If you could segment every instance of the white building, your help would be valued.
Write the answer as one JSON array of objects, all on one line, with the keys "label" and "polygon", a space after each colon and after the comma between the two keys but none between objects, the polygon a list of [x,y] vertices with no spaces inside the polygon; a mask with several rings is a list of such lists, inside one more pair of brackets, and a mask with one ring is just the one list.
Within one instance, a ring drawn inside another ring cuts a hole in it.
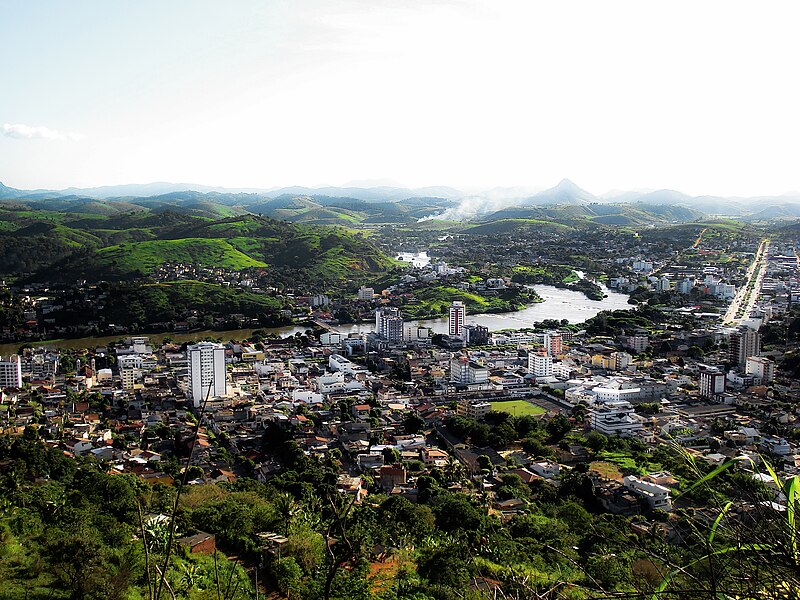
[{"label": "white building", "polygon": [[649,346],[649,336],[635,335],[637,336],[624,336],[620,339],[623,346],[639,354],[644,352]]},{"label": "white building", "polygon": [[725,374],[718,371],[704,370],[699,373],[699,393],[701,397],[708,398],[712,398],[725,392]]},{"label": "white building", "polygon": [[538,378],[549,377],[553,376],[553,357],[549,355],[540,353],[529,353],[528,358],[528,369],[531,374]]},{"label": "white building", "polygon": [[223,345],[209,342],[201,342],[187,347],[187,357],[189,378],[188,383],[188,390],[195,407],[199,407],[206,399],[218,396],[224,396],[227,392],[227,379],[225,363],[225,350]]},{"label": "white building", "polygon": [[376,312],[376,325],[375,332],[380,336],[390,341],[399,342],[403,340],[403,335],[404,323],[398,307],[381,307]]},{"label": "white building", "polygon": [[320,343],[324,346],[332,346],[336,347],[341,346],[343,337],[342,333],[334,332],[327,332],[320,334]]},{"label": "white building", "polygon": [[635,414],[633,406],[629,402],[623,400],[614,402],[598,403],[589,410],[590,426],[595,430],[606,435],[625,437],[631,437],[637,434],[642,428],[641,419]]},{"label": "white building", "polygon": [[415,326],[410,326],[406,329],[405,336],[405,341],[411,343],[418,343],[430,344],[432,339],[433,332],[429,327]]},{"label": "white building", "polygon": [[324,399],[321,393],[315,392],[311,390],[305,390],[297,388],[292,390],[292,398],[293,402],[300,402],[308,404],[315,403],[321,403]]},{"label": "white building", "polygon": [[143,365],[143,357],[138,354],[125,354],[117,356],[117,365],[120,371],[127,369],[142,369]]},{"label": "white building", "polygon": [[318,294],[310,297],[309,300],[311,306],[314,307],[326,306],[330,305],[331,301],[330,302],[330,297],[324,294]]},{"label": "white building", "polygon": [[677,284],[677,289],[680,293],[688,295],[695,286],[696,281],[692,278],[686,278]]},{"label": "white building", "polygon": [[469,360],[466,356],[461,356],[452,359],[450,363],[450,379],[453,383],[460,384],[480,384],[488,382],[488,368]]},{"label": "white building", "polygon": [[7,388],[22,388],[22,371],[21,360],[18,355],[10,355],[7,360],[3,360],[0,356],[0,389]]},{"label": "white building", "polygon": [[627,368],[631,364],[633,357],[629,353],[616,351],[611,353],[611,357],[613,364],[613,370],[617,371],[621,371]]},{"label": "white building", "polygon": [[736,289],[734,285],[730,284],[722,283],[717,283],[710,287],[712,294],[720,299],[731,300],[735,297],[736,293]]},{"label": "white building", "polygon": [[672,508],[669,488],[645,481],[643,481],[634,476],[629,475],[623,478],[623,485],[637,495],[643,498],[648,504],[651,510],[658,509],[668,511]]},{"label": "white building", "polygon": [[451,337],[462,337],[466,314],[466,309],[462,301],[453,301],[449,309],[449,327],[448,332]]},{"label": "white building", "polygon": [[357,296],[358,300],[372,300],[375,294],[374,289],[370,287],[365,287],[363,286],[359,288]]},{"label": "white building", "polygon": [[770,383],[774,380],[775,363],[765,357],[751,356],[746,359],[746,374],[751,375],[754,379],[754,383],[760,385]]},{"label": "white building", "polygon": [[491,405],[489,402],[478,400],[463,399],[458,402],[456,409],[456,414],[459,416],[463,416],[478,420],[483,420],[487,414],[491,411]]},{"label": "white building", "polygon": [[340,372],[352,375],[369,372],[367,368],[359,364],[355,363],[347,358],[339,354],[332,354],[329,356],[328,365],[329,369],[334,372]]},{"label": "white building", "polygon": [[528,467],[528,469],[537,475],[546,479],[554,479],[560,475],[560,465],[549,461],[532,462]]}]

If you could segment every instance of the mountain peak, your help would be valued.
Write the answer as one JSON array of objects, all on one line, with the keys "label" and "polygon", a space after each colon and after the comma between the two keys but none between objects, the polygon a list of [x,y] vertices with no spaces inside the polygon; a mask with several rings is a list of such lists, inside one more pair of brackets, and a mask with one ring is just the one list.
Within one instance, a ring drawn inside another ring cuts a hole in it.
[{"label": "mountain peak", "polygon": [[580,187],[568,178],[563,178],[555,187],[555,189],[574,189],[583,191]]},{"label": "mountain peak", "polygon": [[565,178],[560,181],[557,185],[541,192],[529,198],[525,204],[582,204],[596,201],[595,196],[580,187],[570,180]]}]

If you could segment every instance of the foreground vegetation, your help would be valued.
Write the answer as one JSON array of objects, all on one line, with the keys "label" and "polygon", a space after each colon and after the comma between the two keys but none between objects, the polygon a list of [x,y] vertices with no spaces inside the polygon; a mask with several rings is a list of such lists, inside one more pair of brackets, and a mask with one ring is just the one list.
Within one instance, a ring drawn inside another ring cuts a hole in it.
[{"label": "foreground vegetation", "polygon": [[[698,502],[710,508],[710,522],[681,507],[669,521],[672,530],[684,532],[669,543],[660,528],[630,533],[639,518],[610,515],[599,510],[585,464],[561,476],[559,487],[540,479],[526,485],[514,472],[500,470],[495,485],[498,500],[522,499],[524,510],[508,519],[489,507],[488,498],[467,476],[458,461],[419,474],[417,504],[399,496],[387,496],[375,490],[362,505],[335,490],[342,457],[335,449],[318,458],[306,456],[292,440],[292,432],[271,425],[264,434],[263,449],[277,458],[283,469],[265,485],[244,476],[234,483],[182,486],[147,485],[133,475],[108,474],[108,466],[88,457],[75,460],[44,444],[30,426],[20,437],[0,436],[0,597],[6,599],[184,598],[191,599],[252,599],[256,565],[260,565],[261,580],[286,597],[299,599],[428,600],[492,598],[485,582],[499,582],[509,598],[665,597],[670,598],[780,597],[797,583],[794,517],[764,509],[744,515],[732,511],[730,501],[750,502],[769,497],[770,491],[727,465],[713,470],[695,462],[679,449],[663,447],[649,454],[640,442],[574,432],[563,415],[545,423],[534,417],[492,412],[484,424],[455,416],[447,426],[455,436],[500,447],[516,439],[532,454],[547,458],[558,444],[580,443],[627,473],[636,468],[668,468],[679,477],[682,507]],[[220,552],[209,555],[190,554],[173,540],[196,531],[215,533]],[[279,554],[263,554],[257,533],[269,531],[284,535],[288,541]],[[782,482],[792,512],[797,504],[797,478]],[[166,468],[180,478],[178,461],[167,461]],[[481,461],[488,477],[488,456]]]}]

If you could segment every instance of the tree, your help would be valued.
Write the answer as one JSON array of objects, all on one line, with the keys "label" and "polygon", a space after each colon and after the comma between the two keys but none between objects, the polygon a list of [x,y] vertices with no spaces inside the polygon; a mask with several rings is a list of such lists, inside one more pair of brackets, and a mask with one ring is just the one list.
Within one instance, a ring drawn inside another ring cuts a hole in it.
[{"label": "tree", "polygon": [[415,505],[402,496],[391,496],[381,504],[378,510],[379,522],[384,524],[385,532],[389,540],[397,546],[402,547],[414,542],[419,542],[435,529],[435,518],[430,508],[423,505]]},{"label": "tree", "polygon": [[492,467],[492,463],[490,458],[487,454],[482,454],[478,456],[477,461],[479,468],[483,471],[491,471]]},{"label": "tree", "polygon": [[385,447],[382,452],[384,459],[384,463],[388,465],[399,463],[401,460],[401,453],[396,448],[392,447]]},{"label": "tree", "polygon": [[303,575],[302,570],[293,557],[286,557],[277,560],[272,564],[271,571],[278,587],[282,594],[288,596],[292,590],[296,588]]},{"label": "tree", "polygon": [[420,557],[418,570],[419,574],[431,582],[454,589],[464,589],[470,577],[470,570],[466,548],[463,544],[451,544],[443,547],[435,548],[428,554]]},{"label": "tree", "polygon": [[408,434],[416,434],[420,432],[424,426],[424,420],[414,413],[410,411],[404,420],[403,424],[405,432]]},{"label": "tree", "polygon": [[568,418],[562,414],[558,414],[547,422],[546,429],[551,438],[552,441],[556,442],[561,440],[572,428],[571,424]]},{"label": "tree", "polygon": [[483,516],[479,510],[465,495],[457,493],[446,493],[437,498],[434,503],[433,509],[438,527],[443,530],[451,533],[458,531],[476,536],[481,529],[483,522]]},{"label": "tree", "polygon": [[586,446],[590,449],[595,452],[599,452],[603,450],[607,447],[608,443],[608,437],[601,433],[596,431],[591,431],[586,437]]},{"label": "tree", "polygon": [[77,536],[63,535],[50,540],[44,550],[58,579],[70,593],[70,597],[74,600],[81,600],[92,597],[102,598],[106,596],[110,582],[111,571],[109,563],[109,557],[100,542],[81,534]]}]

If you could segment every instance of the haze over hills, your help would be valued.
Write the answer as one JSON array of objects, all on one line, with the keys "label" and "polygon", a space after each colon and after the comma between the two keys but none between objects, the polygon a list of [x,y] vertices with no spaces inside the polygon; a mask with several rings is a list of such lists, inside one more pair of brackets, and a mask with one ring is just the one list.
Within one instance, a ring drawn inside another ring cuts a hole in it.
[{"label": "haze over hills", "polygon": [[[568,179],[564,179],[555,186],[541,191],[523,187],[497,187],[482,191],[467,193],[447,186],[432,186],[415,189],[391,185],[324,187],[294,186],[270,189],[244,188],[233,189],[193,184],[161,182],[58,190],[20,190],[0,184],[0,201],[18,201],[42,210],[103,214],[146,208],[155,212],[177,210],[199,216],[226,217],[250,212],[292,222],[345,225],[364,222],[370,223],[387,222],[410,223],[431,218],[453,221],[485,221],[495,215],[496,219],[519,218],[558,218],[544,213],[516,213],[511,209],[560,207],[579,206],[615,205],[619,214],[632,212],[623,205],[635,206],[635,210],[653,213],[653,206],[682,207],[685,211],[655,211],[654,219],[681,220],[696,218],[696,214],[728,216],[748,220],[790,219],[800,216],[800,193],[793,192],[778,196],[735,198],[712,196],[692,196],[670,189],[610,192],[599,196],[589,192]],[[586,212],[594,221],[614,224],[635,223],[638,219],[628,214],[617,220],[596,208]]]}]

